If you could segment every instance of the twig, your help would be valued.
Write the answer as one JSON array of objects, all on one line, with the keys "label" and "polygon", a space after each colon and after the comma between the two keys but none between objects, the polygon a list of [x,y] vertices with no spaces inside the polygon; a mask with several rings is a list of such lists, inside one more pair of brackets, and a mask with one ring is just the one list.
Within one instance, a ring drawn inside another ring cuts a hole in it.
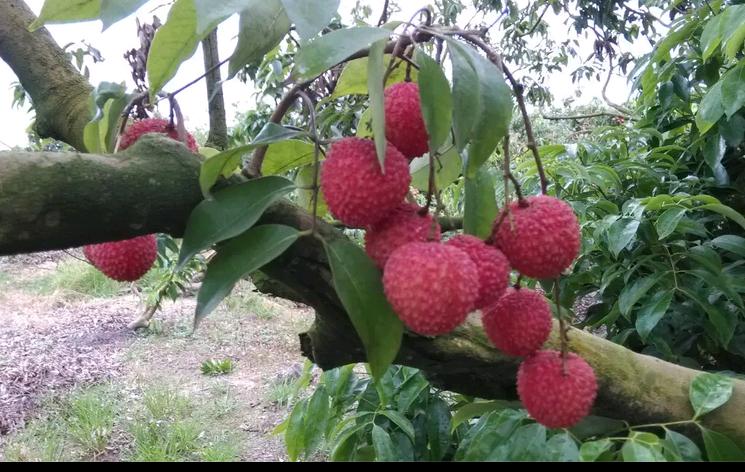
[{"label": "twig", "polygon": [[175,91],[170,93],[170,95],[174,96],[197,83],[211,73],[222,66],[230,60],[230,56],[229,58],[224,59],[208,69],[201,75]]},{"label": "twig", "polygon": [[554,302],[556,306],[557,316],[560,326],[560,339],[562,363],[562,371],[563,375],[566,375],[566,363],[568,351],[568,333],[566,323],[561,311],[560,293],[559,284],[559,280],[558,276],[554,281],[553,293],[554,297]]},{"label": "twig", "polygon": [[297,95],[302,99],[309,114],[309,122],[311,134],[314,142],[314,153],[313,186],[311,202],[312,206],[312,218],[311,234],[315,234],[316,228],[319,187],[318,183],[319,171],[319,166],[320,146],[317,133],[315,107],[311,99],[303,90],[297,92]]},{"label": "twig", "polygon": [[627,119],[631,118],[630,116],[616,112],[604,111],[596,112],[584,114],[570,115],[551,115],[541,114],[542,118],[548,120],[576,120],[607,116],[610,117],[617,117]]},{"label": "twig", "polygon": [[607,104],[616,110],[628,116],[632,115],[632,111],[622,106],[615,103],[608,99],[606,92],[610,82],[614,68],[613,57],[610,53],[609,55],[608,53],[609,65],[608,75],[601,91],[602,98]]},{"label": "twig", "polygon": [[89,263],[91,262],[87,260],[79,257],[72,253],[67,250],[63,250],[61,251],[73,258],[92,266],[93,264]]},{"label": "twig", "polygon": [[547,4],[544,9],[539,16],[537,20],[528,31],[517,36],[517,38],[521,38],[525,36],[531,35],[536,29],[542,21],[543,18],[547,12],[551,5],[552,4]]}]

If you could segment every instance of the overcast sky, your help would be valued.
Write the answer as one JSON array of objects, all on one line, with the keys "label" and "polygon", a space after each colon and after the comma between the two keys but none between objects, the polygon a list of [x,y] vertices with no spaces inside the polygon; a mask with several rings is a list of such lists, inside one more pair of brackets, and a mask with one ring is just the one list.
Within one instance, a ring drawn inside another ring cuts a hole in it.
[{"label": "overcast sky", "polygon": [[[48,27],[56,41],[61,45],[85,40],[101,51],[105,61],[94,65],[90,62],[92,85],[104,81],[120,82],[125,80],[129,88],[133,88],[129,66],[123,55],[127,49],[138,47],[136,32],[135,16],[149,22],[155,13],[164,21],[168,12],[162,1],[150,1],[135,14],[111,27],[102,34],[100,21],[66,25],[52,25]],[[25,145],[27,141],[25,131],[32,119],[30,114],[11,108],[12,98],[12,83],[18,79],[4,62],[0,61],[0,150]],[[201,83],[179,94],[179,102],[184,113],[187,127],[193,129],[207,127],[208,119],[205,86]],[[229,124],[233,123],[236,112],[252,108],[252,86],[241,83],[236,79],[225,83],[224,88]],[[193,57],[182,65],[174,79],[166,88],[173,90],[199,76],[203,71],[203,60],[200,48]],[[237,18],[233,17],[220,26],[220,58],[228,57],[234,48],[237,29]],[[552,76],[548,82],[554,95],[559,100],[572,96],[575,90],[568,72]],[[608,90],[611,100],[622,103],[629,95],[629,85],[624,77],[614,77]],[[396,15],[396,19],[407,19],[419,8],[433,2],[422,0],[399,1],[403,11]],[[588,102],[594,97],[600,97],[601,84],[585,82],[580,103]],[[568,29],[549,13],[546,18],[558,34],[562,34]],[[379,18],[383,0],[369,0],[365,2],[373,7],[373,18]],[[346,15],[353,7],[356,0],[342,0],[341,12]],[[33,11],[38,14],[44,0],[25,0]],[[643,52],[650,47],[645,41],[632,46],[635,53]],[[582,46],[582,57],[587,57],[592,47],[592,41],[588,40]],[[570,71],[580,63],[570,64]],[[227,66],[224,67],[223,78],[227,72]]]}]

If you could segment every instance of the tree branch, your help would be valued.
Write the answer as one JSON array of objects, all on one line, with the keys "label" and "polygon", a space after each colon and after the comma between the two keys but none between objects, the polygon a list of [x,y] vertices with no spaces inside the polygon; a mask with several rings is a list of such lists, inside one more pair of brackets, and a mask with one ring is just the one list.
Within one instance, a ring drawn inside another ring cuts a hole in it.
[{"label": "tree branch", "polygon": [[599,112],[595,112],[583,114],[569,115],[547,115],[544,113],[541,115],[543,119],[550,120],[575,120],[586,119],[605,116],[608,117],[617,117],[626,119],[630,119],[628,115],[607,111],[603,111]]},{"label": "tree branch", "polygon": [[217,28],[215,28],[202,42],[205,69],[206,73],[206,84],[210,124],[208,138],[205,145],[220,150],[225,150],[228,145],[228,139],[225,106],[221,81],[221,75],[219,67],[220,62],[218,48]]},{"label": "tree branch", "polygon": [[64,53],[44,27],[30,33],[27,28],[36,18],[28,6],[21,0],[5,0],[0,2],[0,56],[14,71],[24,89],[29,93],[36,111],[36,130],[40,137],[49,137],[63,141],[80,150],[85,150],[83,131],[91,116],[88,101],[92,88],[84,77],[77,72]]}]

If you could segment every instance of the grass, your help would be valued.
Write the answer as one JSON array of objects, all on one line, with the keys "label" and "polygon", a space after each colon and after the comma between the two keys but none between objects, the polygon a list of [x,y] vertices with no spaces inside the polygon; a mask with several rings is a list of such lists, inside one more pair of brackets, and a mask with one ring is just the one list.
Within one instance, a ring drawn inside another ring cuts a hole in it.
[{"label": "grass", "polygon": [[234,368],[233,360],[229,359],[218,360],[216,359],[208,359],[202,363],[201,370],[202,374],[210,376],[226,375],[232,372]]},{"label": "grass", "polygon": [[68,260],[58,264],[53,272],[29,282],[29,289],[41,295],[51,295],[59,293],[71,297],[111,298],[117,296],[122,290],[126,288],[126,284],[118,282],[108,278],[88,263],[76,260]]},{"label": "grass", "polygon": [[[117,385],[109,384],[78,389],[63,399],[51,400],[44,409],[45,415],[34,420],[24,429],[9,438],[3,452],[6,461],[38,461],[51,462],[85,460],[95,460],[108,452],[119,455],[123,460],[143,462],[162,461],[233,461],[239,457],[241,447],[240,438],[224,428],[224,421],[238,407],[228,388],[215,389],[205,401],[197,402],[169,386],[150,386],[143,389],[140,397],[126,399],[116,393]],[[125,450],[119,452],[117,444],[127,444]]]},{"label": "grass", "polygon": [[246,314],[253,314],[258,318],[264,320],[273,320],[277,315],[276,308],[274,307],[257,293],[246,290],[234,290],[232,294],[226,298],[225,307],[228,312]]}]

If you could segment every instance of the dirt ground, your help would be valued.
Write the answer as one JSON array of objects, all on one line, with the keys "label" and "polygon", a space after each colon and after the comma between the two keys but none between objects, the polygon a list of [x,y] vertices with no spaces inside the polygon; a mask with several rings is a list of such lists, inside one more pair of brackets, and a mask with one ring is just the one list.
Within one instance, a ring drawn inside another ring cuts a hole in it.
[{"label": "dirt ground", "polygon": [[[265,297],[252,291],[249,283],[239,285],[233,295],[214,313],[204,320],[195,332],[192,328],[195,299],[190,297],[166,303],[149,329],[134,333],[125,326],[143,309],[140,297],[124,283],[115,295],[103,298],[84,294],[72,296],[59,290],[44,294],[34,289],[34,281],[58,270],[61,264],[69,263],[72,257],[65,253],[46,253],[37,255],[0,258],[0,460],[3,460],[3,443],[19,433],[35,418],[43,414],[45,402],[81,386],[109,383],[119,392],[131,396],[131,405],[137,405],[139,391],[153,386],[168,385],[197,402],[218,392],[229,394],[231,405],[221,424],[221,428],[237,436],[242,447],[238,459],[253,461],[285,460],[284,444],[271,432],[287,415],[289,409],[272,395],[273,386],[284,377],[298,375],[303,363],[296,336],[312,322],[312,312],[287,301]],[[231,373],[214,377],[203,375],[200,368],[206,359],[230,359],[235,367]],[[116,460],[128,444],[125,435],[113,441],[105,455],[105,460]]]}]

